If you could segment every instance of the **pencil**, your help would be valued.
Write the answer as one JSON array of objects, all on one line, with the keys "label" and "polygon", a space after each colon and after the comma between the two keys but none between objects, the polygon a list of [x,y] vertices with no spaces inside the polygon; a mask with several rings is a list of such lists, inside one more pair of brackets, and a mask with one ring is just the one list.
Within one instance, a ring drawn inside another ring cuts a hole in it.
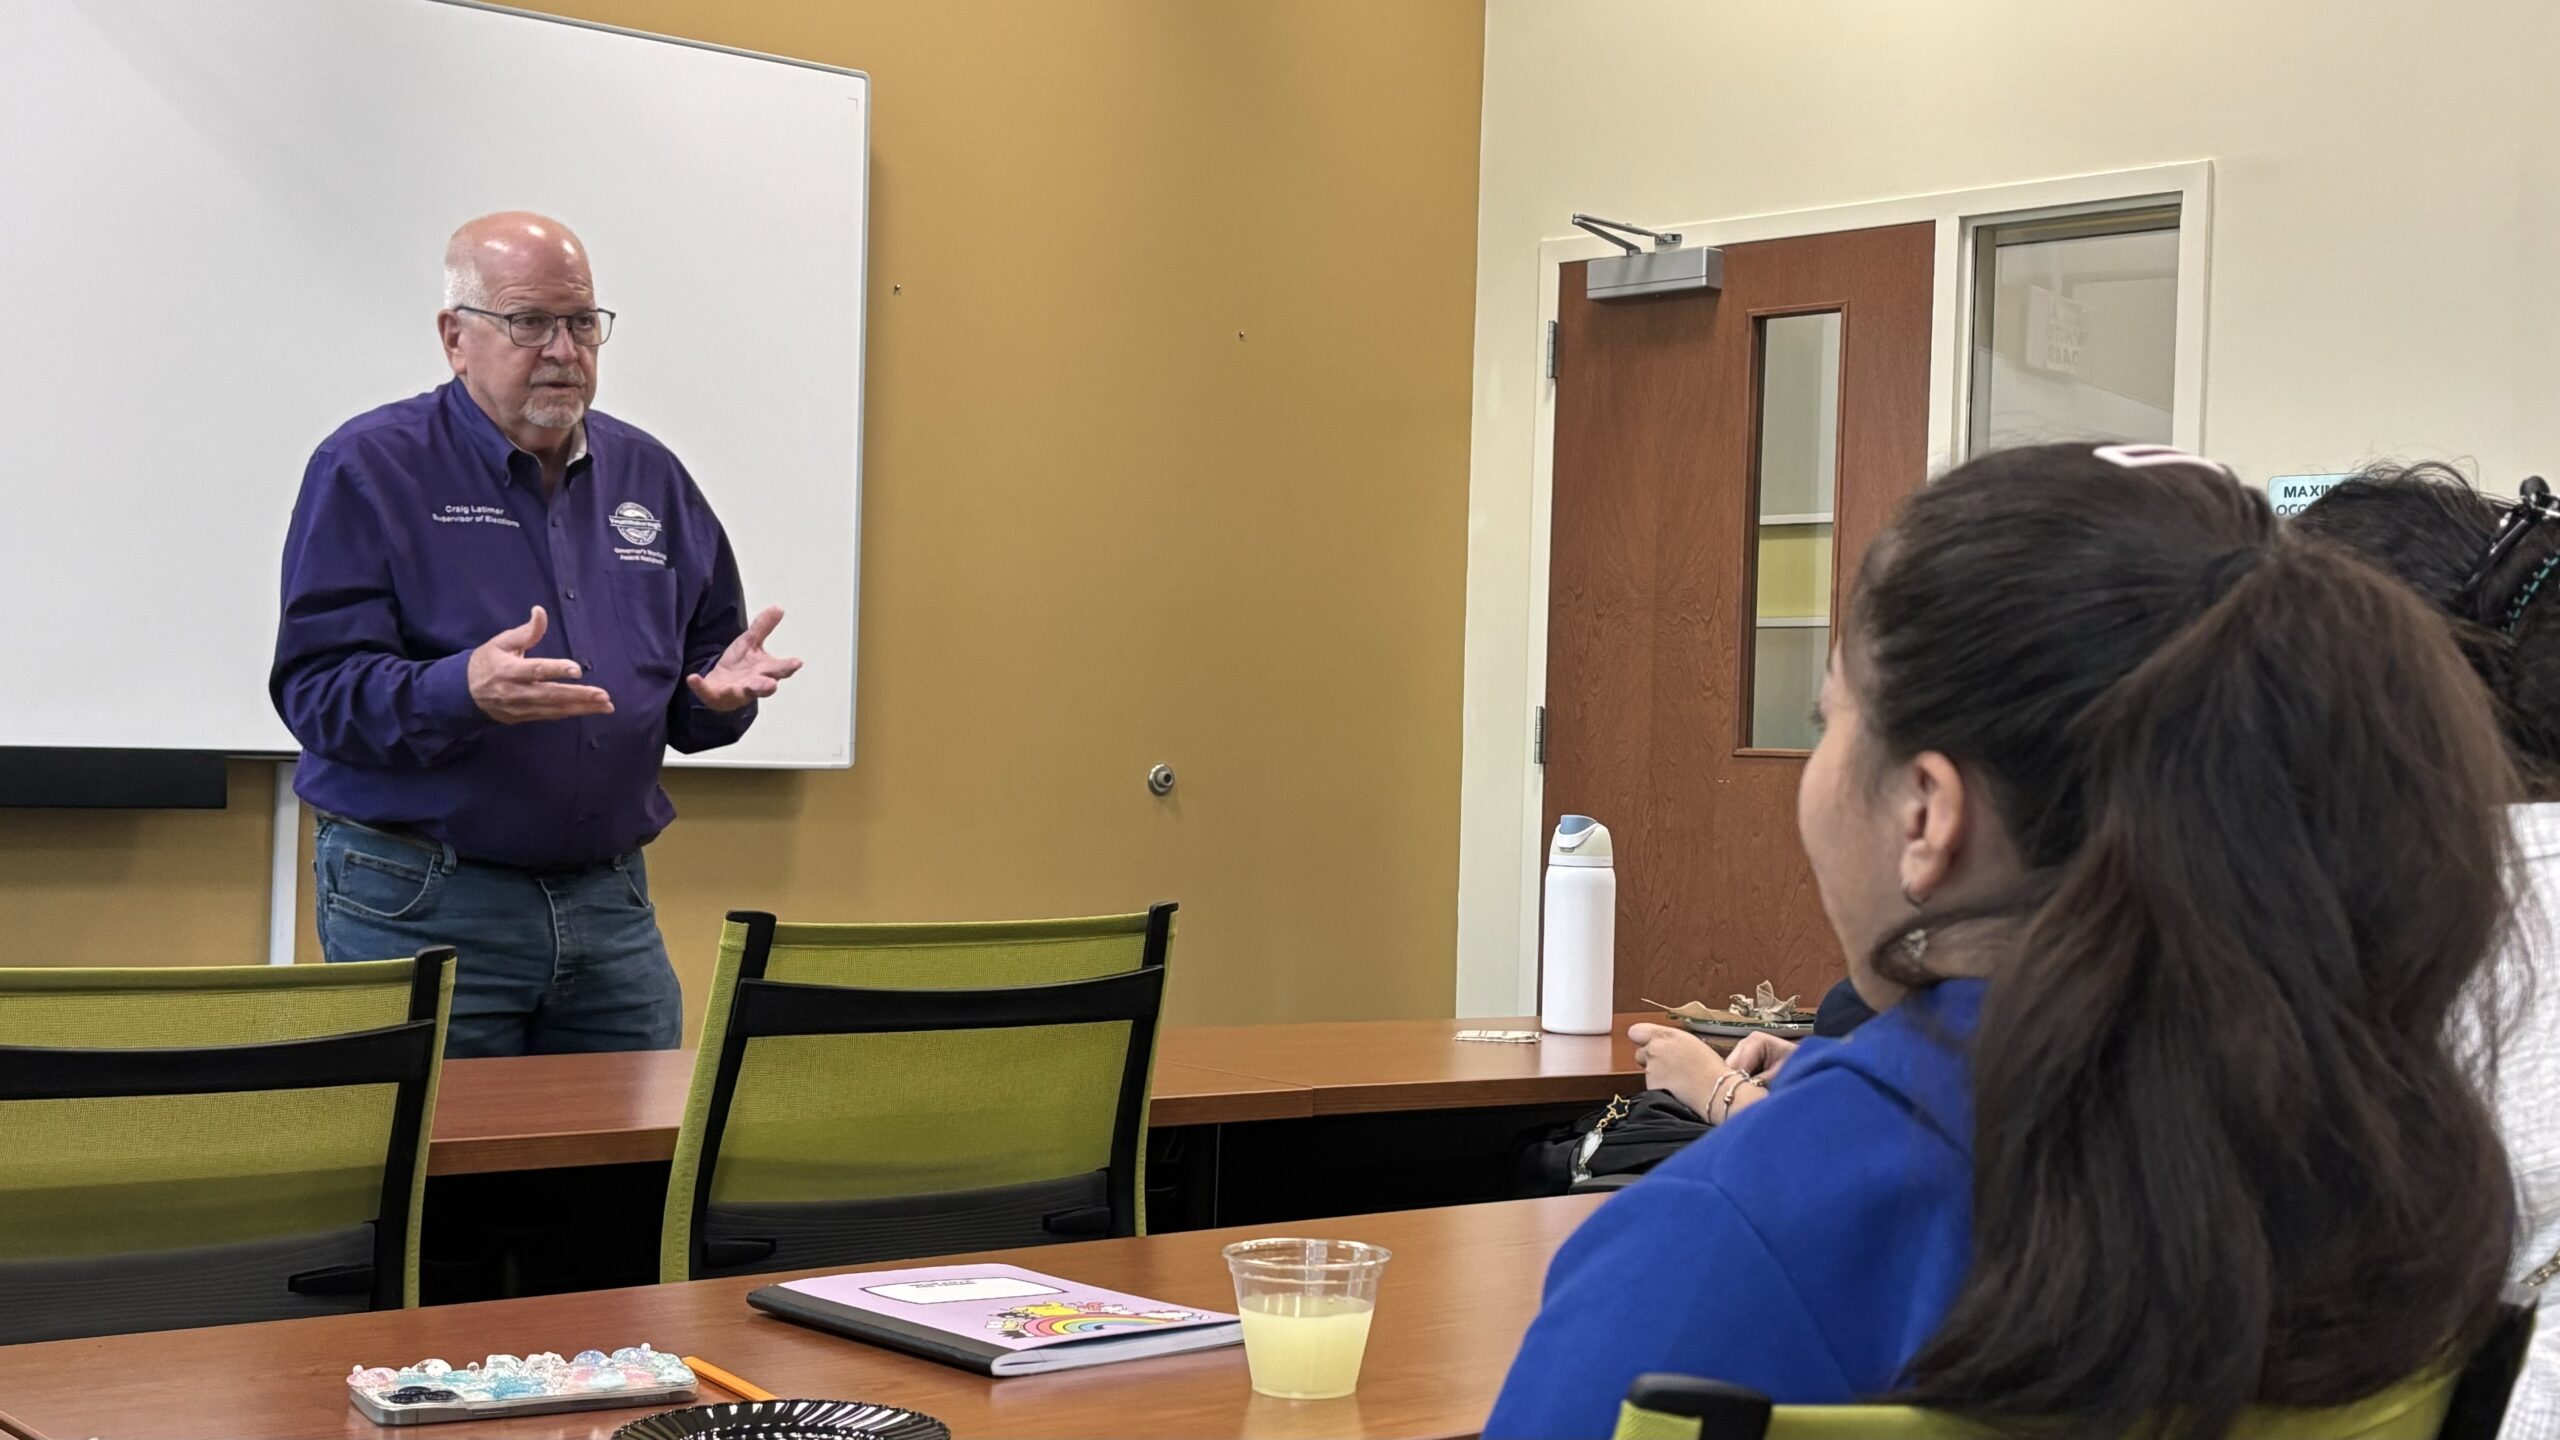
[{"label": "pencil", "polygon": [[0,1433],[21,1440],[45,1440],[44,1436],[30,1426],[21,1421],[16,1420],[5,1412],[0,1412]]},{"label": "pencil", "polygon": [[744,1399],[752,1401],[769,1401],[777,1398],[773,1393],[751,1384],[723,1369],[693,1356],[680,1357],[685,1365],[701,1377],[706,1378]]}]

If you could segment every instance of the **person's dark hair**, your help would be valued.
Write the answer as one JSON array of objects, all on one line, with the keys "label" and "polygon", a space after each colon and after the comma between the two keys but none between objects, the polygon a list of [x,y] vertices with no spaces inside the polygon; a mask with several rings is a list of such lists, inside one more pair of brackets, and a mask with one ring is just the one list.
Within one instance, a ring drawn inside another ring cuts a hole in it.
[{"label": "person's dark hair", "polygon": [[2440,463],[2370,467],[2321,495],[2292,522],[2294,528],[2344,546],[2407,584],[2455,620],[2459,644],[2499,704],[2504,729],[2532,790],[2546,797],[2560,795],[2560,577],[2551,577],[2547,595],[2537,588],[2520,612],[2514,607],[2560,549],[2560,521],[2542,521],[2527,532],[2475,586],[2467,585],[2510,507],[2477,492],[2462,471]]},{"label": "person's dark hair", "polygon": [[1988,795],[2031,869],[2023,893],[1961,914],[1923,914],[1875,947],[1878,972],[1902,984],[1934,984],[1930,964],[1972,945],[1991,980],[1971,1052],[1976,1128],[1972,1267],[1942,1326],[1911,1361],[1894,1398],[2004,1421],[2062,1421],[2060,1433],[2219,1436],[2244,1404],[2335,1405],[2363,1397],[2473,1348],[2494,1324],[2512,1226],[2507,1164],[2490,1116],[2445,1040],[2447,1015],[2502,934],[2510,768],[2489,705],[2439,619],[2405,589],[2326,543],[2280,530],[2264,496],[2201,462],[2123,466],[2089,445],[2046,445],[1976,458],[1916,496],[1864,561],[1841,658],[1877,761],[1942,752]]}]

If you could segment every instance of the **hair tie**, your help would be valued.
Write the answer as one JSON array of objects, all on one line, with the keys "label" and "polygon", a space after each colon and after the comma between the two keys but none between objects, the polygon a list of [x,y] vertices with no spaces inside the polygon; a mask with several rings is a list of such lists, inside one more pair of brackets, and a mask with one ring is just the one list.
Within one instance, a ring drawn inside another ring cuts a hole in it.
[{"label": "hair tie", "polygon": [[2560,552],[2556,552],[2537,568],[2509,606],[2499,627],[2502,634],[2512,637],[2516,632],[2526,609],[2556,569],[2560,569]]},{"label": "hair tie", "polygon": [[[2519,485],[2519,501],[2510,506],[2457,594],[2473,618],[2486,621],[2483,589],[2494,569],[2538,522],[2560,517],[2560,500],[2555,500],[2546,482],[2539,476],[2527,476]],[[2511,635],[2525,606],[2550,572],[2546,564],[2508,608],[2499,628]]]},{"label": "hair tie", "polygon": [[2168,445],[2145,443],[2124,443],[2095,446],[2092,452],[2095,457],[2123,468],[2136,469],[2163,466],[2195,466],[2212,470],[2233,479],[2233,472],[2223,463]]}]

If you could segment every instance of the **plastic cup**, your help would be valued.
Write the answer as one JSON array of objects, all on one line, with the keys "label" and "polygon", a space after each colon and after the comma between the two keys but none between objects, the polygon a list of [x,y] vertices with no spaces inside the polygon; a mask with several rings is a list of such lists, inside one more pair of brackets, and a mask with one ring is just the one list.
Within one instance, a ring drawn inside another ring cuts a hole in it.
[{"label": "plastic cup", "polygon": [[1274,1238],[1241,1242],[1223,1247],[1234,1281],[1252,1387],[1258,1393],[1284,1399],[1328,1399],[1351,1395],[1356,1387],[1383,1267],[1392,1255],[1387,1249],[1354,1241]]}]

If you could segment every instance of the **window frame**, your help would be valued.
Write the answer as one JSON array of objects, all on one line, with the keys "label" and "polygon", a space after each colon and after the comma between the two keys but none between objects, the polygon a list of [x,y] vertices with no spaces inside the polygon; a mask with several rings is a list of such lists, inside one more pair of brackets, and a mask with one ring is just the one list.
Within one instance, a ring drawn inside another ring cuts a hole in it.
[{"label": "window frame", "polygon": [[1812,749],[1754,744],[1760,632],[1765,628],[1813,628],[1814,617],[1788,616],[1767,622],[1759,613],[1758,583],[1763,534],[1773,523],[1829,526],[1829,590],[1818,626],[1828,632],[1835,623],[1841,597],[1837,523],[1838,479],[1835,466],[1830,511],[1770,517],[1761,513],[1765,433],[1767,329],[1770,320],[1826,315],[1837,317],[1833,411],[1831,417],[1835,455],[1845,443],[1845,375],[1850,317],[1844,305],[1824,304],[1751,309],[1746,315],[1752,327],[1752,359],[1747,405],[1750,421],[1744,525],[1746,536],[1738,612],[1746,619],[1738,628],[1734,757],[1803,760]]},{"label": "window frame", "polygon": [[2188,234],[2189,225],[2210,222],[2191,191],[2174,191],[1963,217],[1957,267],[1962,292],[1955,307],[1956,339],[1950,467],[1983,452],[1985,415],[1976,404],[1985,378],[1976,372],[1981,351],[1977,339],[1990,320],[1986,313],[1996,302],[1995,267],[1998,248],[2010,244],[2174,230],[2179,234],[2172,373],[2171,444],[2201,453],[2205,279],[2202,233]]}]

